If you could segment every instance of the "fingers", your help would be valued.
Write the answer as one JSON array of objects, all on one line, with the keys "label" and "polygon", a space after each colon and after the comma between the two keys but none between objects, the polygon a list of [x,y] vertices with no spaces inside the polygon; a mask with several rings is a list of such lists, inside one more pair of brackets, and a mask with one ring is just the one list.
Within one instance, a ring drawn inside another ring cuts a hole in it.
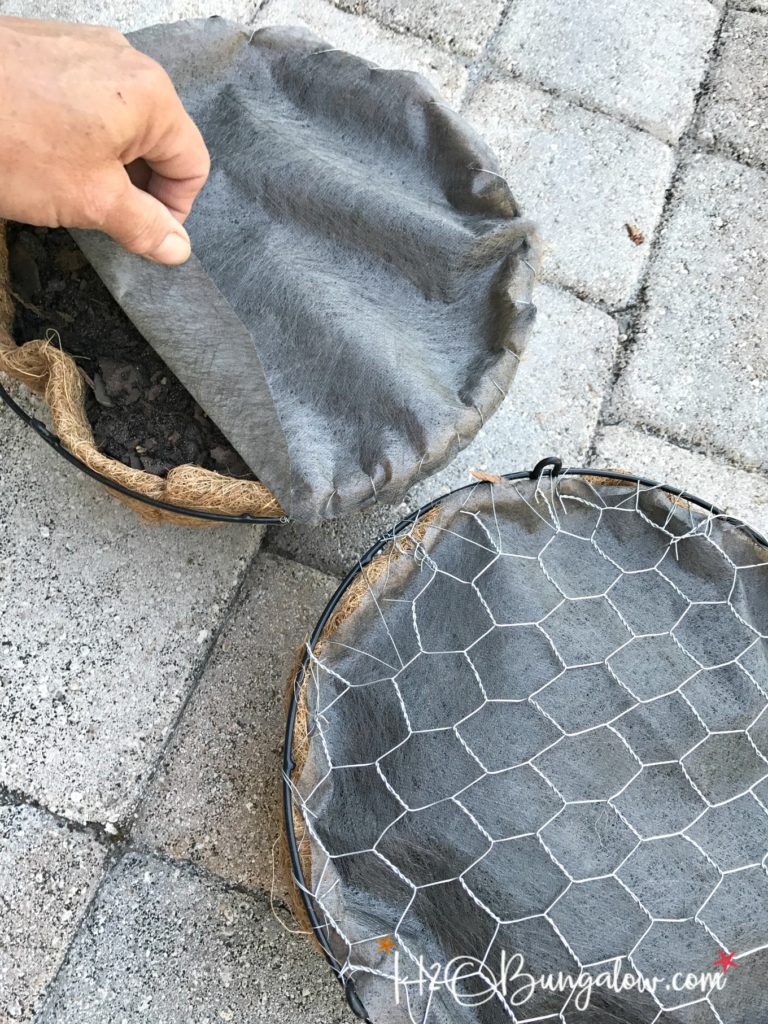
[{"label": "fingers", "polygon": [[153,107],[151,115],[157,122],[148,134],[151,141],[139,155],[147,165],[151,173],[144,187],[153,196],[167,207],[179,221],[183,222],[189,213],[194,201],[207,179],[210,168],[210,158],[201,133],[184,108],[169,78],[162,72],[166,85]]},{"label": "fingers", "polygon": [[24,222],[102,229],[129,250],[166,263],[182,263],[190,254],[189,238],[181,225],[209,172],[209,158],[203,139],[181,103],[169,77],[157,62],[136,50],[114,29],[0,18],[0,184],[0,211]]},{"label": "fingers", "polygon": [[125,169],[131,181],[136,187],[146,191],[152,173],[145,161],[142,159],[138,159],[127,165]]},{"label": "fingers", "polygon": [[127,250],[164,264],[175,265],[185,262],[191,254],[191,245],[186,231],[168,208],[154,196],[134,186],[125,172],[121,170],[117,172],[115,183],[109,183],[108,192],[110,197],[97,223],[92,225],[105,232]]}]

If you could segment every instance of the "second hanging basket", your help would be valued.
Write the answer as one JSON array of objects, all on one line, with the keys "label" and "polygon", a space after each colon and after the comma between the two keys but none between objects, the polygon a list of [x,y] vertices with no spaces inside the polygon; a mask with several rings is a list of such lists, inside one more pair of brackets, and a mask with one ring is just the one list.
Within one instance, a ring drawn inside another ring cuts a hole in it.
[{"label": "second hanging basket", "polygon": [[[285,824],[302,919],[344,985],[353,1011],[373,1024],[506,1024],[510,1021],[744,1024],[767,1018],[766,1001],[768,808],[768,545],[755,531],[682,491],[618,472],[563,468],[550,458],[533,470],[454,491],[412,515],[366,554],[338,589],[311,636],[291,687],[284,767]],[[725,979],[714,962],[730,953],[740,967]],[[579,979],[596,978],[587,1009]]]}]

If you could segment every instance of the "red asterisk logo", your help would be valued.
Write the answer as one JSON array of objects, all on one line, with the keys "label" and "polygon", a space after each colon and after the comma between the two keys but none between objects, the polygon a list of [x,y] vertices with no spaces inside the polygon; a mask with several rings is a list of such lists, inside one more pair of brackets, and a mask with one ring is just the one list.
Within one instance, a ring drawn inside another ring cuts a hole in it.
[{"label": "red asterisk logo", "polygon": [[711,965],[714,966],[721,966],[724,974],[727,972],[730,967],[738,968],[739,964],[735,962],[734,955],[733,953],[727,953],[721,949],[719,958]]}]

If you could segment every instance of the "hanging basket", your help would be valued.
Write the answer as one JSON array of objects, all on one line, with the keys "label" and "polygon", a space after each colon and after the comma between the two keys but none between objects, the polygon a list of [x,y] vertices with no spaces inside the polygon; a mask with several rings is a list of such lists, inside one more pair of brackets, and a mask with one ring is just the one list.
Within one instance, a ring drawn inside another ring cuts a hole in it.
[{"label": "hanging basket", "polygon": [[[768,924],[750,908],[764,904],[768,815],[768,544],[752,529],[683,491],[622,473],[563,467],[549,458],[530,473],[517,473],[456,491],[417,511],[371,549],[339,587],[306,645],[291,684],[284,763],[285,828],[300,917],[343,984],[354,1013],[374,1024],[466,1022],[621,1020],[638,1024],[685,1024],[694,1018],[732,1024],[765,1017]],[[524,957],[522,971],[535,978],[608,974],[617,960],[619,976],[667,978],[654,991],[593,986],[589,1011],[578,1008],[575,991],[534,986],[530,997],[499,985],[503,954]],[[741,965],[723,988],[676,990],[672,978],[711,973],[722,949]]]},{"label": "hanging basket", "polygon": [[534,226],[523,214],[490,148],[421,75],[379,67],[294,26],[251,29],[214,18],[154,26],[130,35],[130,42],[165,68],[212,154],[212,172],[186,220],[194,254],[183,266],[168,268],[125,252],[98,231],[73,231],[75,240],[125,314],[294,522],[311,523],[358,511],[377,503],[399,503],[416,482],[436,472],[467,445],[500,404],[512,385],[536,310],[531,300],[539,248]]},{"label": "hanging basket", "polygon": [[492,151],[423,77],[400,70],[388,70],[335,48],[300,27],[248,28],[213,18],[154,26],[130,35],[130,42],[165,68],[212,154],[212,173],[186,221],[194,253],[184,265],[170,268],[126,252],[99,231],[71,230],[76,243],[133,327],[260,482],[237,480],[191,466],[177,466],[163,479],[151,472],[154,453],[128,468],[99,451],[84,413],[82,381],[72,360],[47,341],[33,340],[17,351],[5,331],[0,367],[46,396],[63,453],[157,519],[164,513],[211,518],[282,517],[309,524],[381,503],[399,503],[412,485],[446,465],[482,428],[511,387],[536,311],[531,299],[539,246],[534,226],[522,213]]}]

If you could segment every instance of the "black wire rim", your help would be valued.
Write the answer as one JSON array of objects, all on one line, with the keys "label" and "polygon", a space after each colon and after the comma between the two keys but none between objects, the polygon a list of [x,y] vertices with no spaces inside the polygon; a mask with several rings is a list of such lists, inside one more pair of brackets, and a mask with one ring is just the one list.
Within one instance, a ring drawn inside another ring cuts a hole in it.
[{"label": "black wire rim", "polygon": [[[450,496],[478,487],[493,485],[479,479],[433,499],[401,520],[392,530],[378,540],[359,560],[337,588],[323,612],[307,643],[293,683],[293,691],[287,717],[283,757],[283,812],[294,883],[298,889],[314,934],[331,968],[344,989],[348,1004],[353,1013],[368,1024],[372,1024],[352,980],[344,977],[342,966],[335,958],[326,935],[329,926],[323,923],[303,873],[293,818],[294,806],[291,776],[296,766],[293,757],[293,740],[298,706],[310,661],[310,651],[319,641],[330,619],[350,585],[384,548],[410,529],[423,516]],[[550,456],[539,461],[533,469],[500,475],[503,480],[537,480],[547,471],[550,476],[590,476],[657,489],[677,499],[699,508],[744,532],[758,545],[768,548],[768,540],[743,521],[725,513],[716,506],[685,491],[647,478],[621,472],[590,467],[564,468],[561,458]]]},{"label": "black wire rim", "polygon": [[286,516],[256,516],[246,513],[236,515],[203,511],[162,501],[143,494],[112,480],[90,467],[67,449],[58,437],[40,420],[28,413],[9,393],[0,382],[0,399],[24,422],[54,450],[68,462],[83,473],[103,486],[126,497],[151,507],[200,520],[224,523],[266,525],[275,525],[286,524],[291,520]]}]

